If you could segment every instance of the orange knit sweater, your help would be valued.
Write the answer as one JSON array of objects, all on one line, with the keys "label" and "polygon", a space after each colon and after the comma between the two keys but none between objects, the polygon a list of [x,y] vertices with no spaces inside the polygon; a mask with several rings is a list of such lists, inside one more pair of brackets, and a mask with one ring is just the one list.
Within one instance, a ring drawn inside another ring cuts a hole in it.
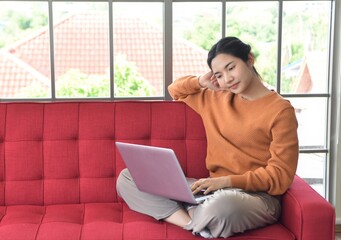
[{"label": "orange knit sweater", "polygon": [[298,154],[297,120],[294,109],[290,103],[275,92],[253,101],[244,100],[239,96],[227,91],[215,91],[200,88],[197,76],[187,76],[177,80],[169,86],[168,90],[173,99],[183,101],[201,115],[205,127],[207,138],[207,148],[206,165],[211,177],[230,176],[232,187],[240,188],[249,191],[265,191],[272,195],[279,195],[284,193],[292,182],[297,168]]}]

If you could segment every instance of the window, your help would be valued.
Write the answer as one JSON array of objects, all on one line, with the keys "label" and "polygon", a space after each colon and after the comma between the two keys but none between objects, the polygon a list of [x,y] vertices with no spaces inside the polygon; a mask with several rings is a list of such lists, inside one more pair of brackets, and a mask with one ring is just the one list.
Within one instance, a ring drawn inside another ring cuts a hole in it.
[{"label": "window", "polygon": [[148,1],[137,0],[105,1],[53,1],[3,1],[0,13],[0,101],[18,101],[22,100],[39,101],[47,100],[58,101],[73,99],[170,99],[166,88],[175,78],[188,74],[203,74],[208,70],[206,62],[207,52],[212,45],[223,36],[233,35],[252,45],[256,59],[256,67],[266,83],[292,102],[296,110],[299,123],[300,157],[297,173],[314,187],[321,195],[326,196],[329,158],[329,135],[331,87],[330,64],[331,41],[333,32],[334,5],[332,0],[244,1],[229,0],[223,1],[160,0]]}]

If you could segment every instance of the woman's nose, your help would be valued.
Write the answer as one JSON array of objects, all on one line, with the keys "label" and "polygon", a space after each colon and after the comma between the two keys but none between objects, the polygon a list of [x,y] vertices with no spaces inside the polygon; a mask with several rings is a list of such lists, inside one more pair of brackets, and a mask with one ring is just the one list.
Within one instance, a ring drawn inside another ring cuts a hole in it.
[{"label": "woman's nose", "polygon": [[224,80],[225,84],[231,83],[233,80],[232,76],[226,74],[225,76],[224,74]]}]

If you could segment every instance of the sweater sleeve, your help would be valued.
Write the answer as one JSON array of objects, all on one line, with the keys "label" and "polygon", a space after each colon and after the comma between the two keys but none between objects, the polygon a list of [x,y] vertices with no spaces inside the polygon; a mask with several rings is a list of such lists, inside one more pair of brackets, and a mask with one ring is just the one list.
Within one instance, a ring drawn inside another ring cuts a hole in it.
[{"label": "sweater sleeve", "polygon": [[168,90],[172,98],[175,100],[183,101],[197,112],[199,112],[202,107],[203,107],[204,103],[204,92],[208,89],[205,89],[201,88],[199,84],[198,77],[196,76],[185,76],[175,80],[170,86],[169,84]]},{"label": "sweater sleeve", "polygon": [[258,168],[253,171],[248,171],[242,175],[230,175],[232,187],[236,187],[241,188],[247,191],[265,191],[272,195],[281,195],[290,187],[295,175],[297,166],[299,149],[297,131],[298,124],[293,107],[282,110],[275,119],[271,128],[272,140],[269,150],[271,154],[266,166]]},{"label": "sweater sleeve", "polygon": [[168,90],[171,96],[174,100],[181,100],[185,98],[190,95],[196,94],[196,93],[200,92],[200,86],[198,81],[198,77],[194,76],[186,76],[175,80],[170,86],[169,84]]}]

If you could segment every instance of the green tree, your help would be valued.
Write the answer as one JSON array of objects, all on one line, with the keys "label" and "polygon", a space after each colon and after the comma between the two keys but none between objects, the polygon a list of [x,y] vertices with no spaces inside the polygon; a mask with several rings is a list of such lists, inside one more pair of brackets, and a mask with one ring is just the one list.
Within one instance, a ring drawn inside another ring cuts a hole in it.
[{"label": "green tree", "polygon": [[15,95],[15,98],[46,98],[50,97],[49,90],[49,88],[42,83],[40,82],[34,81],[36,82],[31,83],[31,85],[21,89],[21,91]]},{"label": "green tree", "polygon": [[75,98],[96,97],[108,97],[110,92],[110,83],[108,77],[105,75],[90,75],[83,73],[78,69],[71,69],[58,79],[56,83],[56,89],[57,97]]},{"label": "green tree", "polygon": [[[1,34],[0,43],[0,48],[19,40],[29,33],[44,26],[47,26],[48,22],[48,13],[46,5],[43,3],[18,3],[12,2],[8,5],[4,4],[0,10],[0,36]],[[16,4],[27,5],[27,7],[15,8],[16,5],[11,4]]]},{"label": "green tree", "polygon": [[141,75],[136,67],[133,63],[127,61],[124,56],[117,56],[115,60],[114,73],[114,95],[117,97],[125,97],[130,96],[135,97],[142,96],[152,96],[155,92],[155,88],[145,79]]},{"label": "green tree", "polygon": [[186,39],[206,50],[209,50],[216,41],[220,38],[221,34],[221,25],[219,19],[213,17],[201,15],[197,15],[195,18],[193,29],[196,29],[194,30],[195,31],[191,30],[184,31],[183,36]]}]

